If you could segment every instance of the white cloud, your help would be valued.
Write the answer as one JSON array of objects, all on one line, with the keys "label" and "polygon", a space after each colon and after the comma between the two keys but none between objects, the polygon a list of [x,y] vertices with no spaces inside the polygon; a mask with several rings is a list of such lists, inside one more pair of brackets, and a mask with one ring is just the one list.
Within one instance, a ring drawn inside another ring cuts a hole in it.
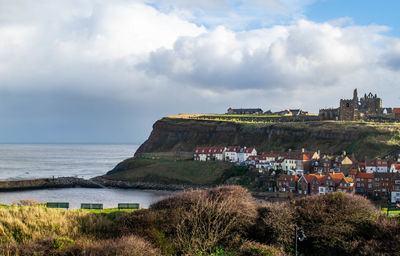
[{"label": "white cloud", "polygon": [[[244,107],[259,107],[276,110],[291,107],[301,107],[315,112],[320,107],[337,106],[339,98],[351,97],[352,89],[358,86],[360,93],[372,90],[383,98],[385,106],[396,106],[398,100],[392,92],[400,78],[400,39],[382,35],[389,28],[380,26],[358,26],[346,20],[318,23],[303,19],[294,19],[291,23],[241,31],[222,25],[206,29],[194,20],[197,14],[193,13],[189,21],[175,11],[179,6],[186,12],[193,2],[176,0],[173,11],[159,10],[140,1],[112,1],[90,0],[56,1],[44,0],[36,2],[26,0],[0,1],[0,113],[1,120],[11,120],[6,130],[7,121],[3,122],[0,131],[9,131],[15,126],[27,125],[25,121],[40,122],[38,130],[62,112],[63,123],[72,123],[93,117],[93,122],[100,126],[99,116],[103,118],[102,122],[131,119],[132,132],[144,136],[137,123],[142,123],[149,128],[154,119],[164,115],[185,112],[224,112],[229,106]],[[226,7],[226,1],[205,1],[194,6],[217,20],[221,17],[213,14]],[[288,13],[297,13],[308,1],[295,1],[297,7],[289,7],[290,1],[272,1],[256,1],[269,9],[292,8]],[[233,16],[242,14],[246,21],[245,6],[240,6],[235,9],[228,8]],[[18,115],[11,114],[17,107]]]}]

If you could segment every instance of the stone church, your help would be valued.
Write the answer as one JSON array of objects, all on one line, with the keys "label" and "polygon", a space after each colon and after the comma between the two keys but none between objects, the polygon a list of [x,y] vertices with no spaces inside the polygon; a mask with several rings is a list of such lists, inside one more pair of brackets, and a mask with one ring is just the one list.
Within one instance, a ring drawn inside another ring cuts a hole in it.
[{"label": "stone church", "polygon": [[319,114],[320,120],[337,120],[350,121],[362,119],[365,117],[375,117],[380,116],[387,113],[391,111],[391,109],[382,109],[382,100],[375,94],[374,96],[371,92],[367,95],[366,93],[362,98],[359,99],[357,89],[355,89],[353,93],[353,99],[341,99],[339,104],[339,108],[320,109]]}]

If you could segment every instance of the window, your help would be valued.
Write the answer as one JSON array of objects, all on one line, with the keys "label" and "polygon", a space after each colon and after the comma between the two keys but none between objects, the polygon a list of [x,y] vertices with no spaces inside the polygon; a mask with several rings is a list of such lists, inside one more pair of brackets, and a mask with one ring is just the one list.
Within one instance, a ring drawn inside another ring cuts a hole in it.
[{"label": "window", "polygon": [[372,179],[368,179],[368,182],[372,182]]},{"label": "window", "polygon": [[395,184],[400,184],[400,180],[395,180]]},{"label": "window", "polygon": [[356,181],[360,181],[360,178],[356,178]]},{"label": "window", "polygon": [[368,184],[368,188],[372,188],[372,184]]}]

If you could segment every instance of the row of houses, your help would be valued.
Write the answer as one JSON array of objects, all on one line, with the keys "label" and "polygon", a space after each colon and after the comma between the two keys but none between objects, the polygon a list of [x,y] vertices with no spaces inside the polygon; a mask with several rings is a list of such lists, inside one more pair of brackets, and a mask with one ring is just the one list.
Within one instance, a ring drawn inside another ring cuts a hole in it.
[{"label": "row of houses", "polygon": [[344,152],[340,155],[323,155],[319,152],[308,152],[303,149],[299,152],[294,152],[290,150],[287,152],[277,154],[272,152],[267,154],[263,153],[257,155],[257,150],[253,147],[245,147],[233,146],[221,147],[197,147],[194,152],[193,159],[199,161],[226,161],[245,164],[261,170],[281,170],[292,173],[297,175],[315,173],[323,175],[327,175],[333,172],[337,173],[342,172],[347,176],[352,169],[356,169],[361,172],[370,173],[376,173],[400,172],[400,162],[393,162],[383,159],[368,159],[364,161],[357,161],[354,155],[348,155]]},{"label": "row of houses", "polygon": [[284,174],[280,176],[277,180],[277,187],[278,191],[283,192],[288,192],[297,194],[302,195],[308,195],[325,194],[329,192],[339,191],[353,193],[354,191],[354,179],[351,177],[345,177],[343,173],[331,173],[327,175],[313,174],[304,174],[300,176],[294,175]]},{"label": "row of houses", "polygon": [[304,174],[300,176],[284,174],[277,179],[277,187],[278,191],[301,195],[312,195],[325,194],[331,192],[339,191],[358,194],[371,197],[385,196],[389,197],[392,203],[400,203],[400,173],[382,173],[378,172],[372,173],[360,172],[357,170],[352,170],[347,177],[342,173],[332,173],[327,175],[313,174]]},{"label": "row of houses", "polygon": [[197,147],[194,152],[193,159],[196,161],[213,161],[217,160],[218,161],[239,162],[239,163],[243,162],[251,156],[256,156],[257,152],[255,148],[251,147],[227,146],[229,147]]},{"label": "row of houses", "polygon": [[232,108],[228,108],[226,114],[235,115],[263,115],[261,114],[268,115],[274,115],[287,116],[291,116],[308,115],[309,113],[300,109],[287,109],[275,112],[273,112],[270,110],[264,112],[261,108],[238,108],[236,109]]}]

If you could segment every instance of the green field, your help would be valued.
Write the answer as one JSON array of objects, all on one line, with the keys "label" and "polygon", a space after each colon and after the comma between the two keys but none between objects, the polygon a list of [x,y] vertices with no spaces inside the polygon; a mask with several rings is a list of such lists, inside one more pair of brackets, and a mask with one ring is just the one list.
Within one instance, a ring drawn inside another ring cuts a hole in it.
[{"label": "green field", "polygon": [[107,179],[127,181],[167,182],[166,183],[206,185],[216,184],[219,178],[221,178],[225,171],[231,168],[233,164],[221,161],[214,161],[204,162],[188,160],[173,160],[172,158],[160,157],[152,157],[140,158],[136,157],[125,160],[114,168],[106,177]]}]

